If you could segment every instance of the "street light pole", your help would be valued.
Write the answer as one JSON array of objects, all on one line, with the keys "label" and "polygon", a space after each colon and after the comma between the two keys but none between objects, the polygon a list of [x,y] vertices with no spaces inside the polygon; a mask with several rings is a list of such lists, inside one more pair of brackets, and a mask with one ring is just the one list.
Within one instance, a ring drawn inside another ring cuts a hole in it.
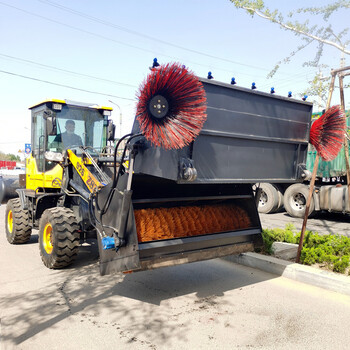
[{"label": "street light pole", "polygon": [[121,138],[122,134],[122,111],[119,105],[111,100],[107,100],[111,103],[115,105],[119,108],[120,114],[120,129],[119,134],[121,135],[119,135]]}]

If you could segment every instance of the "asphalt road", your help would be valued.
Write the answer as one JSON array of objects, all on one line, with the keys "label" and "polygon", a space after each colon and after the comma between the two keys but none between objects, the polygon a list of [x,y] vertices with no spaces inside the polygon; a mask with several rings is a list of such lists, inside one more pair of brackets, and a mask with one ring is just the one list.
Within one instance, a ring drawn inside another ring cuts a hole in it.
[{"label": "asphalt road", "polygon": [[[308,219],[306,229],[317,232],[321,234],[338,234],[345,235],[350,237],[350,215],[346,215],[339,213],[319,212],[313,217]],[[296,231],[301,231],[303,219],[299,218],[293,218],[285,212],[278,212],[280,213],[268,214],[259,214],[261,222],[263,228],[285,228],[287,224],[291,224],[295,227]]]},{"label": "asphalt road", "polygon": [[44,267],[39,256],[36,230],[28,244],[15,246],[7,243],[4,230],[4,216],[5,206],[0,207],[0,350],[17,349],[66,349],[281,349],[348,349],[350,342],[350,333],[345,331],[350,323],[350,297],[300,283],[220,259],[125,275],[100,276],[98,270],[97,251],[94,245],[82,246],[77,260],[72,267],[64,270],[50,270]]}]

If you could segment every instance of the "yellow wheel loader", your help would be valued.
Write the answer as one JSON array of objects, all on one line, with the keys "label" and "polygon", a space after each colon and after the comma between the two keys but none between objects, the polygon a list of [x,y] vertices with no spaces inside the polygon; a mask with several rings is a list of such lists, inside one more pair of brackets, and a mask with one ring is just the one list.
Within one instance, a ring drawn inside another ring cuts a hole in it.
[{"label": "yellow wheel loader", "polygon": [[[178,80],[174,96],[162,89],[147,89],[152,92],[148,100],[140,96],[147,119],[138,114],[131,132],[118,140],[114,140],[114,126],[110,119],[112,108],[76,103],[64,100],[49,100],[31,107],[32,129],[32,154],[26,161],[26,173],[16,199],[8,200],[5,221],[7,238],[10,244],[24,243],[29,240],[32,229],[39,229],[39,248],[43,263],[49,268],[62,268],[72,263],[78,252],[80,243],[89,238],[96,238],[98,242],[101,274],[142,270],[209,259],[253,250],[262,246],[260,221],[251,184],[262,182],[298,182],[305,176],[305,162],[308,143],[312,104],[197,77],[198,83],[204,90],[206,119],[190,142],[178,148],[164,148],[156,137],[168,142],[170,137],[180,139],[185,131],[182,120],[190,118],[182,110],[174,112],[182,82],[189,74],[176,67],[171,74],[183,74],[183,78]],[[195,131],[195,120],[187,125]],[[159,79],[150,80],[149,84],[159,84]],[[174,136],[174,130],[180,125],[179,132]]]},{"label": "yellow wheel loader", "polygon": [[[12,244],[26,243],[30,238],[32,229],[39,229],[39,244],[41,257],[45,265],[50,268],[57,268],[64,267],[70,264],[76,256],[80,240],[86,239],[92,225],[86,225],[87,215],[87,202],[78,191],[74,189],[74,180],[82,185],[86,182],[89,189],[93,186],[104,186],[86,169],[84,162],[89,166],[94,162],[90,154],[95,157],[102,155],[108,156],[107,140],[112,138],[114,127],[107,118],[111,115],[112,108],[106,107],[92,106],[61,100],[48,100],[31,107],[32,129],[32,153],[26,160],[26,176],[20,176],[20,182],[25,188],[17,190],[19,197],[8,201],[5,218],[7,239]],[[83,166],[86,171],[86,176],[79,179],[72,173],[82,174]],[[66,125],[74,125],[74,129],[70,137]],[[85,157],[84,154],[88,155],[84,160],[74,154]],[[81,189],[85,195],[86,190]],[[104,180],[108,178],[101,176]],[[88,172],[90,176],[87,180]]]}]

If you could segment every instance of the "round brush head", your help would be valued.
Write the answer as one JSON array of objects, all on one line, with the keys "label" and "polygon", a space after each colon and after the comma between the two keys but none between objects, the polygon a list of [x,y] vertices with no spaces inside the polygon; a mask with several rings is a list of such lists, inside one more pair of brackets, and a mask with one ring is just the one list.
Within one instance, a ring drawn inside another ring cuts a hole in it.
[{"label": "round brush head", "polygon": [[147,140],[151,142],[154,146],[161,147],[165,149],[179,149],[191,143],[198,135],[206,119],[206,96],[204,88],[202,84],[196,76],[184,66],[177,63],[173,63],[157,67],[157,69],[152,70],[140,87],[137,96],[138,102],[136,116],[140,126],[140,130]]},{"label": "round brush head", "polygon": [[345,136],[346,122],[346,117],[344,112],[341,107],[338,105],[330,108],[318,119],[313,122],[310,132],[310,143],[314,146],[321,157],[326,161],[330,161],[334,159],[338,154],[343,145]]}]

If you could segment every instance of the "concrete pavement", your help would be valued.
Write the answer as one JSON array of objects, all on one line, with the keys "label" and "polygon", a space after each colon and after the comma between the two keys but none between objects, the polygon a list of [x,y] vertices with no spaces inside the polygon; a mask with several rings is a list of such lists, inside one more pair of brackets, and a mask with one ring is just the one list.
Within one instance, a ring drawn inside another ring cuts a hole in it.
[{"label": "concrete pavement", "polygon": [[[322,213],[318,213],[312,218],[308,218],[306,229],[323,234],[337,234],[345,235],[350,238],[350,215],[345,215],[337,213],[332,213],[324,212]],[[301,231],[303,220],[302,218],[293,218],[285,212],[278,212],[280,213],[268,214],[259,214],[261,222],[263,228],[285,228],[286,225],[290,223],[293,224],[297,231]]]},{"label": "concrete pavement", "polygon": [[246,253],[235,256],[230,256],[223,259],[254,268],[276,275],[285,277],[297,281],[343,294],[350,295],[350,276],[343,275],[320,269],[291,262],[273,257],[255,253]]},{"label": "concrete pavement", "polygon": [[[37,232],[34,232],[29,242],[23,245],[10,245],[6,240],[3,221],[5,208],[0,206],[0,348],[5,350],[58,349],[148,349],[160,350],[167,349],[292,349],[347,349],[350,342],[350,333],[345,333],[343,325],[350,324],[350,295],[337,293],[281,276],[275,264],[273,274],[263,271],[261,261],[257,270],[244,265],[240,256],[240,264],[219,259],[124,275],[120,274],[104,276],[99,275],[96,245],[81,245],[76,263],[64,270],[49,270],[42,264],[39,253]],[[270,259],[263,263],[273,266]],[[289,264],[283,271],[290,269]]]}]

